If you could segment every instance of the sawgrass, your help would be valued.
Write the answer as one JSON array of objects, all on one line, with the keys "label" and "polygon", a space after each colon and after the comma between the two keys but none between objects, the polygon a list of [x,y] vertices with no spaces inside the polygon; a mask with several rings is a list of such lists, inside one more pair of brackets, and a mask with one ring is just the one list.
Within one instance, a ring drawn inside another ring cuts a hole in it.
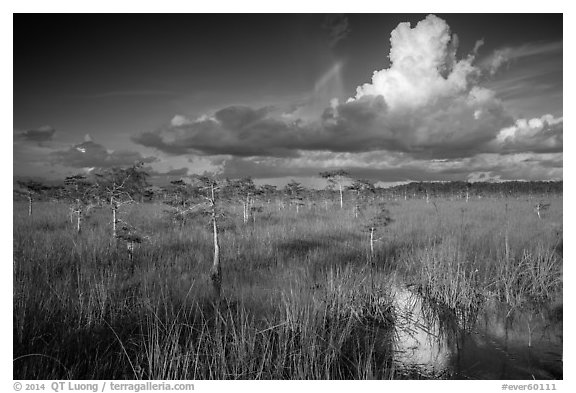
[{"label": "sawgrass", "polygon": [[14,379],[303,379],[406,378],[404,371],[395,369],[393,358],[394,315],[389,288],[394,280],[414,285],[422,294],[465,317],[482,306],[489,296],[519,308],[533,308],[562,298],[562,199],[551,200],[551,208],[539,219],[533,209],[534,200],[486,199],[469,201],[411,200],[387,204],[395,223],[379,231],[374,257],[370,253],[368,235],[361,227],[377,211],[368,207],[355,219],[352,207],[342,210],[337,206],[280,210],[274,202],[268,206],[245,226],[240,206],[226,206],[227,216],[221,223],[221,253],[223,273],[223,299],[212,299],[208,274],[212,255],[212,238],[207,221],[202,216],[181,227],[167,221],[161,204],[128,205],[120,215],[151,238],[137,247],[132,261],[122,243],[111,242],[110,213],[105,210],[95,212],[78,236],[67,216],[67,206],[54,203],[38,203],[32,217],[28,217],[26,204],[14,204],[13,332]]}]

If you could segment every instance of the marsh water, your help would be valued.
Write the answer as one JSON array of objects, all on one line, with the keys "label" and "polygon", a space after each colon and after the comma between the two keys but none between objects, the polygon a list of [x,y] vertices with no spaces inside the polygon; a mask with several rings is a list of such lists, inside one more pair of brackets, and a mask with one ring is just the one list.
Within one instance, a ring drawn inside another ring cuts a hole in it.
[{"label": "marsh water", "polygon": [[440,312],[427,304],[423,297],[405,288],[397,287],[393,292],[395,307],[397,311],[396,322],[395,361],[398,366],[419,371],[421,375],[433,377],[450,377],[460,379],[563,379],[563,353],[562,304],[536,310],[523,310],[513,309],[497,301],[487,301],[483,308],[474,316],[474,320],[464,323],[455,316]]}]

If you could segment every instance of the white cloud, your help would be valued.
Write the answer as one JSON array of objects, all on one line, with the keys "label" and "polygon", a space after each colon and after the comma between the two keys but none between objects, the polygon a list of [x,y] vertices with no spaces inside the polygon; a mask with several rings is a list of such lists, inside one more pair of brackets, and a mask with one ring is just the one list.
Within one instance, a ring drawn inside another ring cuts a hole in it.
[{"label": "white cloud", "polygon": [[371,83],[357,87],[356,100],[366,95],[382,95],[391,111],[402,108],[414,108],[424,106],[441,97],[447,97],[465,94],[471,78],[480,71],[472,65],[473,55],[461,60],[456,60],[456,51],[458,44],[457,35],[451,35],[450,29],[445,21],[433,15],[429,15],[412,29],[409,23],[402,23],[391,32],[390,68],[374,72]]},{"label": "white cloud", "polygon": [[181,115],[178,115],[178,114],[174,116],[171,121],[171,125],[175,127],[178,127],[190,124],[192,124],[192,121],[186,117]]},{"label": "white cloud", "polygon": [[562,151],[563,145],[563,117],[555,118],[552,115],[548,114],[539,118],[525,119],[518,119],[513,126],[504,128],[498,133],[495,143],[501,149],[506,152],[519,151],[553,152]]},{"label": "white cloud", "polygon": [[[412,28],[409,23],[402,23],[391,32],[390,67],[373,73],[372,82],[359,86],[354,97],[338,107],[329,109],[329,122],[325,122],[325,128],[336,130],[333,135],[343,137],[350,136],[346,143],[350,146],[355,146],[354,140],[367,142],[358,149],[371,150],[366,146],[408,152],[418,156],[439,157],[470,156],[483,151],[500,129],[512,124],[513,120],[493,91],[479,85],[480,69],[473,64],[475,54],[484,41],[478,40],[470,55],[462,59],[457,59],[458,39],[443,19],[430,15]],[[381,97],[382,101],[378,106],[374,97]]]},{"label": "white cloud", "polygon": [[[507,179],[520,178],[531,179],[562,178],[562,158],[543,158],[543,154],[562,151],[562,120],[547,115],[529,120],[514,120],[493,91],[481,85],[481,68],[475,64],[475,57],[484,40],[478,40],[469,55],[462,59],[457,59],[458,40],[445,21],[431,14],[412,28],[409,23],[401,23],[391,34],[390,67],[374,72],[372,82],[359,86],[354,97],[343,103],[332,95],[322,100],[320,111],[310,111],[318,102],[312,101],[285,109],[268,107],[257,109],[244,106],[230,106],[192,121],[180,115],[174,116],[170,126],[134,137],[134,142],[165,152],[173,157],[191,154],[203,155],[214,165],[221,165],[224,175],[266,177],[313,175],[320,169],[342,167],[357,169],[359,174],[378,176],[394,182],[409,179],[464,180],[468,175]],[[331,86],[339,81],[341,66],[337,63],[317,84],[315,91],[321,91],[324,85]],[[518,153],[538,154],[527,158]]]},{"label": "white cloud", "polygon": [[[360,152],[385,150],[409,153],[414,156],[428,158],[444,158],[470,156],[483,151],[501,129],[514,123],[492,90],[479,86],[476,76],[481,72],[473,64],[473,53],[462,59],[457,59],[458,40],[445,21],[431,14],[412,28],[409,23],[402,23],[391,32],[390,68],[374,72],[372,83],[359,86],[355,97],[342,104],[331,94],[320,102],[313,101],[287,114],[269,107],[257,109],[244,106],[230,106],[194,120],[178,115],[174,116],[169,126],[153,132],[146,132],[132,139],[137,143],[175,155],[188,154],[250,156],[296,157],[303,151]],[[315,91],[339,85],[341,68],[341,63],[337,62],[317,83]],[[480,40],[473,49],[478,49]]]},{"label": "white cloud", "polygon": [[470,173],[467,177],[467,181],[470,182],[483,182],[492,181],[496,182],[501,181],[501,176],[496,174],[492,172],[480,171],[482,172],[474,172]]}]

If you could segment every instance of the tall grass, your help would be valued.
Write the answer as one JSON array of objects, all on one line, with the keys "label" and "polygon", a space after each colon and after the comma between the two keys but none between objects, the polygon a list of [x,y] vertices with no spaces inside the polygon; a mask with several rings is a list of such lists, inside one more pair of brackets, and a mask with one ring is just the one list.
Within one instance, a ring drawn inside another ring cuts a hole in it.
[{"label": "tall grass", "polygon": [[123,217],[151,237],[136,250],[131,263],[126,250],[110,241],[110,216],[106,210],[95,213],[79,236],[67,219],[65,206],[54,204],[39,205],[33,217],[27,217],[26,206],[14,205],[14,379],[104,378],[119,379],[251,379],[402,378],[407,374],[393,363],[394,315],[391,282],[402,281],[416,286],[428,298],[463,315],[482,306],[485,297],[495,297],[515,307],[533,306],[559,298],[562,287],[562,200],[555,200],[541,221],[531,209],[531,201],[488,200],[465,202],[439,201],[427,205],[424,201],[405,201],[388,206],[396,222],[382,232],[375,256],[371,258],[367,236],[360,228],[371,212],[369,208],[356,220],[352,210],[329,209],[278,210],[273,204],[246,226],[231,207],[221,235],[224,298],[220,301],[210,298],[208,271],[211,263],[211,236],[206,224],[199,219],[180,228],[167,222],[159,205],[133,205],[122,212]]}]

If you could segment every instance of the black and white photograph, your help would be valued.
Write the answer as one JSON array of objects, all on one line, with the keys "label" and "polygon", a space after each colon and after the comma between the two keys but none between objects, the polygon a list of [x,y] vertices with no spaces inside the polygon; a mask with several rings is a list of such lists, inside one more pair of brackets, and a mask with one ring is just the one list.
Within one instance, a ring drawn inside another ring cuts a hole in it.
[{"label": "black and white photograph", "polygon": [[[12,223],[12,284],[12,380],[17,381],[130,381],[143,382],[174,381],[182,391],[202,390],[192,382],[211,380],[527,380],[534,390],[559,390],[554,380],[564,380],[563,303],[563,13],[441,13],[427,5],[421,12],[294,13],[14,13],[13,18],[13,164]],[[79,383],[60,391],[91,389]],[[517,389],[498,383],[492,391]]]}]

